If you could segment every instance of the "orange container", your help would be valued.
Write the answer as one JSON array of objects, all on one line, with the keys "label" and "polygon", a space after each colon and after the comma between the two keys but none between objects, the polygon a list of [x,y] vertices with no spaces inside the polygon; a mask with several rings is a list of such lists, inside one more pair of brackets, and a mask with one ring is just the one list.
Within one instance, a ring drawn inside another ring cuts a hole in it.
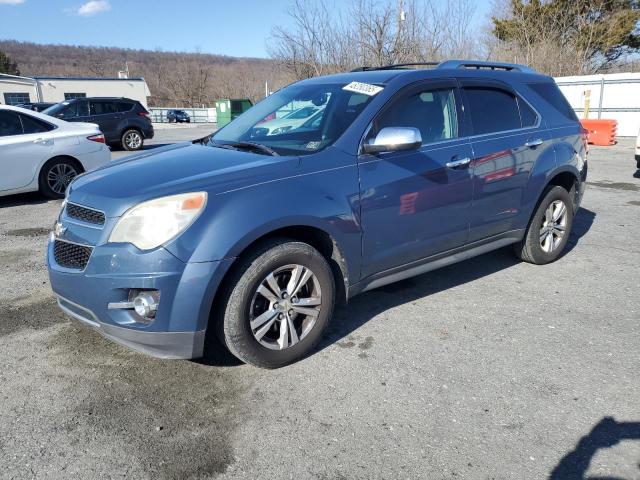
[{"label": "orange container", "polygon": [[580,121],[582,126],[588,131],[587,140],[589,144],[604,146],[615,145],[615,137],[617,133],[617,120],[601,119],[582,119]]}]

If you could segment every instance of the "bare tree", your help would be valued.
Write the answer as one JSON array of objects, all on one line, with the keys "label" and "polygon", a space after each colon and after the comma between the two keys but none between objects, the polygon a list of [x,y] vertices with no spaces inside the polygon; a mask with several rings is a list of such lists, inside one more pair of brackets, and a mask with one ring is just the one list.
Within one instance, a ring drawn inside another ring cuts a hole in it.
[{"label": "bare tree", "polygon": [[468,57],[476,55],[477,45],[470,21],[475,9],[469,0],[453,0],[449,2],[440,2],[436,0],[351,0],[346,10],[319,0],[294,0],[289,12],[294,24],[291,28],[276,27],[272,32],[269,53],[295,78],[304,78],[315,75],[348,70],[360,66],[380,66],[385,64],[430,61],[450,57]]}]

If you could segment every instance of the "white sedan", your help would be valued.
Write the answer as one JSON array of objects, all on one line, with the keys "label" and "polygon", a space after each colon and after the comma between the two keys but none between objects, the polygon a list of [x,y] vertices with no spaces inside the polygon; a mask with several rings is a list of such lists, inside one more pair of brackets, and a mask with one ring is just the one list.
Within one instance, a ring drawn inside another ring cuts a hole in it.
[{"label": "white sedan", "polygon": [[110,161],[111,153],[105,142],[104,136],[97,125],[88,123],[71,123],[36,112],[12,106],[0,105],[0,173],[0,196],[32,191],[38,191],[50,198],[63,198],[68,185],[75,176],[98,167]]}]

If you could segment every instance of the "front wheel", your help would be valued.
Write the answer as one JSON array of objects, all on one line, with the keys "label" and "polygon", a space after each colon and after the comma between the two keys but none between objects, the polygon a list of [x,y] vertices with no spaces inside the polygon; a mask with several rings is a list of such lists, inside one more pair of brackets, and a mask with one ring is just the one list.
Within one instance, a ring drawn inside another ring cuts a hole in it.
[{"label": "front wheel", "polygon": [[240,263],[228,286],[228,291],[221,313],[219,335],[232,354],[247,363],[264,368],[277,368],[291,363],[309,354],[319,342],[327,326],[333,312],[335,293],[334,279],[329,265],[324,257],[310,245],[294,241],[282,240],[268,243],[257,249]]},{"label": "front wheel", "polygon": [[121,139],[122,145],[125,150],[130,151],[134,151],[142,149],[143,145],[143,138],[141,133],[138,130],[130,129],[124,132]]},{"label": "front wheel", "polygon": [[515,246],[515,253],[522,260],[531,263],[541,265],[555,261],[560,255],[565,247],[571,231],[574,214],[573,205],[570,194],[561,186],[549,186],[545,192],[530,222],[523,240]]}]

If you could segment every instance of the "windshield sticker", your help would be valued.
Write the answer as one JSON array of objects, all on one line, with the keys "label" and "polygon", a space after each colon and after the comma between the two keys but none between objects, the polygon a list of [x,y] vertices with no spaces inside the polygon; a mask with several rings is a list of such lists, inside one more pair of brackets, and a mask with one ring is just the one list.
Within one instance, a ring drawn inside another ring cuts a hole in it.
[{"label": "windshield sticker", "polygon": [[378,86],[366,83],[356,82],[351,82],[351,83],[343,87],[343,90],[349,91],[366,95],[373,96],[383,90],[383,87]]}]

